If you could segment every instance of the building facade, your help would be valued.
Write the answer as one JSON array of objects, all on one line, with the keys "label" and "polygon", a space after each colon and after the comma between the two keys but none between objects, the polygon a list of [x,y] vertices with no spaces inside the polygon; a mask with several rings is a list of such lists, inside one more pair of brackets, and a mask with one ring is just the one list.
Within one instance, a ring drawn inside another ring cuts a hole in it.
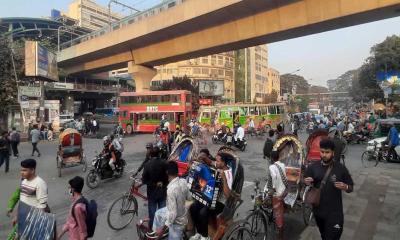
[{"label": "building facade", "polygon": [[196,82],[199,86],[199,93],[202,98],[211,98],[216,102],[231,103],[235,102],[235,80],[234,76],[235,60],[234,52],[229,52],[225,53],[217,54],[178,62],[156,67],[157,71],[157,75],[152,79],[152,86],[156,86],[162,84],[162,81],[166,81],[171,80],[175,77],[182,77],[186,76]]},{"label": "building facade", "polygon": [[273,68],[268,68],[268,75],[267,73],[268,81],[268,94],[270,94],[274,91],[276,92],[279,97],[280,95],[280,72]]},{"label": "building facade", "polygon": [[259,45],[261,46],[251,47],[246,49],[236,50],[235,55],[237,60],[235,68],[236,87],[236,102],[261,103],[265,97],[269,93],[268,86],[268,50],[267,45]]},{"label": "building facade", "polygon": [[108,25],[112,22],[120,20],[124,16],[114,13],[109,14],[109,9],[105,7],[98,4],[91,0],[75,0],[69,4],[68,11],[62,14],[72,18],[78,20],[79,26],[87,28],[94,30],[97,30]]}]

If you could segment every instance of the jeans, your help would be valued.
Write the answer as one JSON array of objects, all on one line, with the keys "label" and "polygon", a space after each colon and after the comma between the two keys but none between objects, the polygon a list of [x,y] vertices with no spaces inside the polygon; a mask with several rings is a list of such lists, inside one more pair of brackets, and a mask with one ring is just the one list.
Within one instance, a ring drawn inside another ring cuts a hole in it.
[{"label": "jeans", "polygon": [[153,225],[153,222],[155,214],[158,208],[159,209],[164,208],[166,205],[166,200],[164,199],[148,199],[148,205],[149,223],[149,227],[150,229]]},{"label": "jeans", "polygon": [[40,155],[40,153],[37,147],[38,142],[34,143],[32,142],[33,149],[32,150],[32,155],[33,157],[35,150],[38,154],[39,157]]},{"label": "jeans", "polygon": [[9,170],[9,153],[7,152],[0,152],[0,167],[2,166],[5,161],[5,172],[8,172]]},{"label": "jeans", "polygon": [[183,233],[185,226],[174,224],[173,224],[169,226],[169,231],[168,240],[181,240],[183,236]]},{"label": "jeans", "polygon": [[216,206],[213,210],[208,207],[197,201],[195,201],[190,207],[189,211],[195,227],[198,233],[204,237],[208,237],[208,228],[209,216],[215,217],[223,211],[224,205],[218,201]]},{"label": "jeans", "polygon": [[18,157],[19,153],[18,150],[18,146],[19,142],[15,142],[13,141],[11,142],[11,146],[13,153],[13,155],[16,157]]}]

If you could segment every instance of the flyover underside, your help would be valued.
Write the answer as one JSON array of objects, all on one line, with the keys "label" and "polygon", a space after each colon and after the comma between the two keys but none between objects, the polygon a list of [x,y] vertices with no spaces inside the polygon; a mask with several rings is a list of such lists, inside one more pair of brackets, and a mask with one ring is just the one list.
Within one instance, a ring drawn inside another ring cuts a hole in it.
[{"label": "flyover underside", "polygon": [[98,57],[93,59],[85,58],[85,62],[61,62],[60,66],[70,73],[105,71],[115,68],[127,66],[127,62],[132,61],[136,64],[147,66],[155,66],[178,61],[247,47],[289,39],[336,29],[393,17],[400,16],[400,1],[355,0],[351,1],[329,0],[304,0],[260,12],[249,16],[180,36],[175,37],[139,48],[133,48],[125,49],[120,46],[116,48],[120,50],[106,56],[104,52]]}]

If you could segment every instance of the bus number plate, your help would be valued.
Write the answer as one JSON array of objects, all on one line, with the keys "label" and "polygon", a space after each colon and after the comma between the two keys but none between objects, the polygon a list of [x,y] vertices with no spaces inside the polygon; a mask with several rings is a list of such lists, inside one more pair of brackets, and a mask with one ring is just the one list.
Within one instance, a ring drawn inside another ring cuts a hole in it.
[{"label": "bus number plate", "polygon": [[158,112],[158,106],[147,106],[147,112]]}]

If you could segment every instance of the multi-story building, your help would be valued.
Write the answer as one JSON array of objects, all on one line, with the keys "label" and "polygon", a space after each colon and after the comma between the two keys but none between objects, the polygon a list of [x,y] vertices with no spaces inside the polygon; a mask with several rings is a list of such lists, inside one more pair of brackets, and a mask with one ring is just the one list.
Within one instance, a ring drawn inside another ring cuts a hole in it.
[{"label": "multi-story building", "polygon": [[266,45],[259,45],[261,46],[251,47],[246,49],[238,50],[235,53],[237,60],[235,71],[236,81],[236,102],[246,102],[261,103],[265,97],[268,93],[268,79],[267,75],[268,71],[268,49]]},{"label": "multi-story building", "polygon": [[69,4],[68,11],[62,14],[79,21],[79,26],[88,28],[93,30],[97,30],[108,25],[112,22],[120,20],[123,16],[116,13],[111,12],[110,15],[109,9],[96,3],[92,0],[75,0]]},{"label": "multi-story building", "polygon": [[235,61],[234,52],[229,52],[225,53],[217,54],[178,62],[156,67],[157,71],[157,75],[153,78],[152,83],[153,86],[161,84],[162,81],[171,80],[175,77],[182,77],[186,76],[199,84],[199,92],[201,97],[212,98],[216,102],[233,103],[235,100],[235,82],[234,75]]},{"label": "multi-story building", "polygon": [[268,81],[268,94],[270,94],[274,91],[276,92],[279,97],[280,93],[280,76],[279,71],[273,68],[268,68],[268,75],[267,73]]}]

